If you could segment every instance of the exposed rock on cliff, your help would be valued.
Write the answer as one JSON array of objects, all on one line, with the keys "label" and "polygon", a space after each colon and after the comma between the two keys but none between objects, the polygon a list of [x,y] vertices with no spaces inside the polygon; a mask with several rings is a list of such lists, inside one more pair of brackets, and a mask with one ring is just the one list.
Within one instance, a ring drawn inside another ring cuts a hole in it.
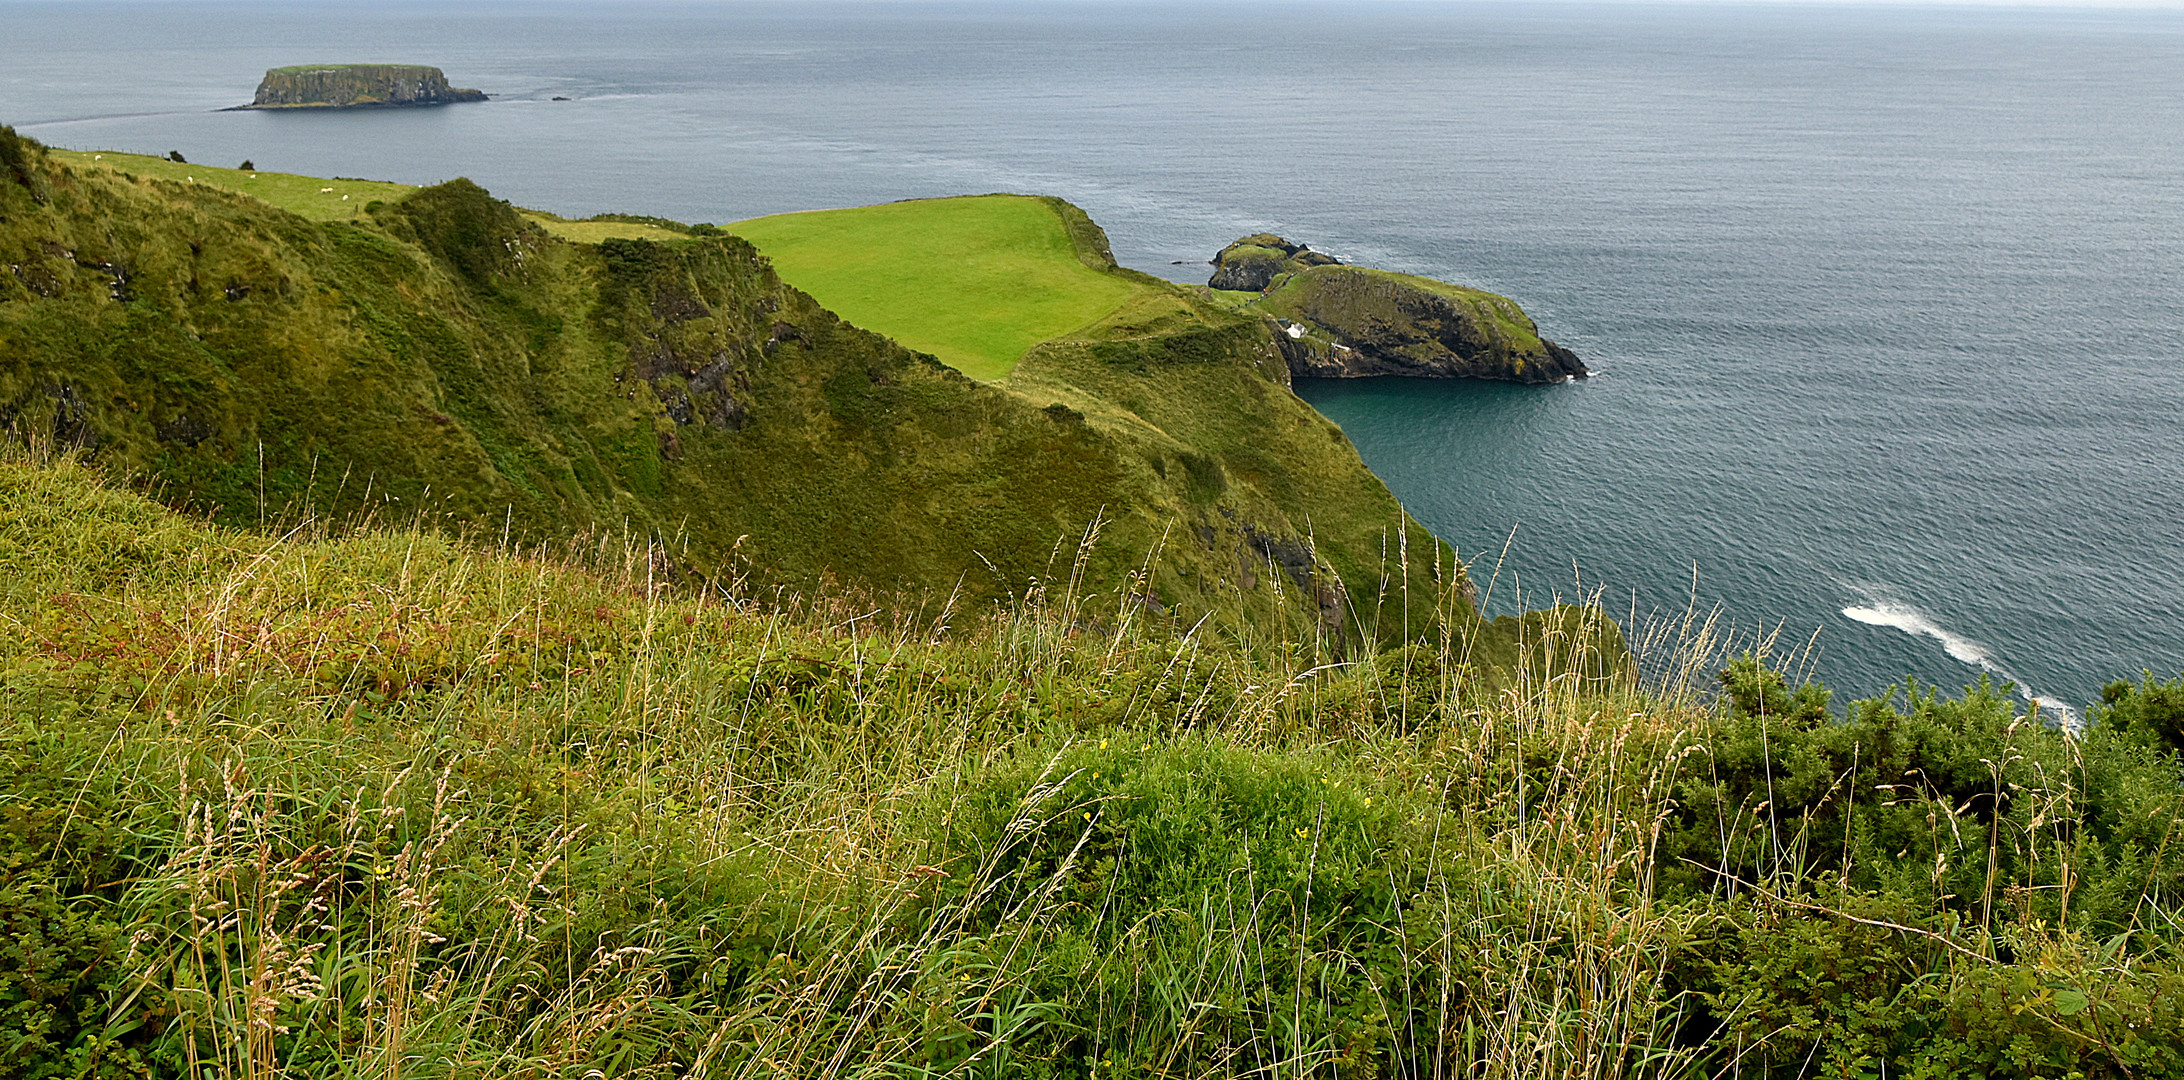
[{"label": "exposed rock on cliff", "polygon": [[1246,237],[1232,243],[1215,257],[1216,270],[1210,285],[1214,289],[1237,291],[1264,291],[1279,273],[1321,265],[1339,265],[1339,260],[1301,245],[1292,244],[1278,236],[1262,233]]},{"label": "exposed rock on cliff", "polygon": [[1498,295],[1417,276],[1343,265],[1333,258],[1267,233],[1237,240],[1218,255],[1211,288],[1262,292],[1249,306],[1281,324],[1280,347],[1294,377],[1335,378],[1387,375],[1496,379],[1528,383],[1553,383],[1590,374],[1572,351],[1540,336],[1534,323],[1514,302]]},{"label": "exposed rock on cliff", "polygon": [[444,73],[436,67],[413,65],[351,64],[343,65],[301,65],[268,70],[251,105],[239,107],[249,109],[302,108],[367,108],[423,106],[486,100],[487,95],[477,90],[451,87]]}]

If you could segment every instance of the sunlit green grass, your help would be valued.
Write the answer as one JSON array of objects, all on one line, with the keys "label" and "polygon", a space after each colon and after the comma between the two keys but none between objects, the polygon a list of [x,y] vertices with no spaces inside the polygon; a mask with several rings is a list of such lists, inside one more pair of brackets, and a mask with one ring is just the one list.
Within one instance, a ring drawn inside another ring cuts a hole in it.
[{"label": "sunlit green grass", "polygon": [[1092,268],[1079,260],[1063,222],[1043,200],[1023,196],[989,195],[771,216],[737,223],[727,229],[752,241],[772,260],[782,277],[849,321],[929,353],[974,378],[991,381],[1006,377],[1027,348],[1100,318],[1148,287]]},{"label": "sunlit green grass", "polygon": [[[102,169],[134,175],[215,186],[241,192],[308,219],[324,221],[356,219],[373,200],[394,201],[416,190],[416,186],[384,181],[323,178],[266,171],[216,167],[197,163],[180,163],[154,156],[106,151],[49,150],[53,156],[73,167]],[[595,243],[608,238],[667,239],[675,235],[654,225],[613,221],[569,221],[550,214],[526,212],[525,217],[562,239],[582,243]]]},{"label": "sunlit green grass", "polygon": [[638,239],[664,241],[684,238],[680,234],[653,224],[621,221],[571,221],[548,214],[526,211],[523,216],[561,239],[574,242],[595,244],[607,239]]},{"label": "sunlit green grass", "polygon": [[192,163],[180,163],[153,156],[103,151],[52,150],[51,155],[72,167],[104,169],[139,176],[210,185],[242,192],[308,219],[326,221],[358,218],[367,204],[375,200],[393,201],[415,190],[415,186],[383,181],[329,179],[266,171],[250,171]]}]

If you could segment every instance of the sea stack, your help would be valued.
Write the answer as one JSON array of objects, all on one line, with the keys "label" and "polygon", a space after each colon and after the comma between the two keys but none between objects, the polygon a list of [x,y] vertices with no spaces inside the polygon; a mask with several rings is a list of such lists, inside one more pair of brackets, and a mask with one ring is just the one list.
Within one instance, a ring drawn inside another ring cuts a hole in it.
[{"label": "sea stack", "polygon": [[418,65],[366,64],[294,65],[268,70],[252,102],[242,109],[336,109],[414,107],[487,100],[487,95],[475,89],[453,88],[440,68]]}]

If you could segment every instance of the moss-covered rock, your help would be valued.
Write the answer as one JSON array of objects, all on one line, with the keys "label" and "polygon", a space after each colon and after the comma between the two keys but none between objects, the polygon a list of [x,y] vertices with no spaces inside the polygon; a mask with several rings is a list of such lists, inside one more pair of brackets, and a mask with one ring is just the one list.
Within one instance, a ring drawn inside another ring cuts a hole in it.
[{"label": "moss-covered rock", "polygon": [[1261,233],[1242,238],[1222,250],[1214,260],[1215,272],[1209,284],[1211,288],[1227,291],[1264,291],[1280,274],[1314,266],[1339,264],[1339,260],[1305,246],[1292,244],[1277,235]]},{"label": "moss-covered rock", "polygon": [[1346,266],[1324,266],[1297,272],[1278,285],[1262,302],[1262,309],[1284,321],[1284,352],[1295,376],[1341,378],[1380,375],[1495,379],[1527,383],[1555,383],[1590,373],[1575,353],[1540,336],[1535,325],[1514,302],[1500,296],[1411,275]]},{"label": "moss-covered rock", "polygon": [[1526,383],[1551,383],[1588,376],[1588,369],[1573,352],[1540,336],[1534,322],[1511,300],[1494,294],[1413,275],[1342,265],[1337,259],[1269,234],[1255,234],[1232,243],[1218,255],[1211,289],[1260,293],[1247,306],[1278,322],[1282,332],[1277,341],[1295,377],[1336,378],[1388,375],[1498,379]]}]

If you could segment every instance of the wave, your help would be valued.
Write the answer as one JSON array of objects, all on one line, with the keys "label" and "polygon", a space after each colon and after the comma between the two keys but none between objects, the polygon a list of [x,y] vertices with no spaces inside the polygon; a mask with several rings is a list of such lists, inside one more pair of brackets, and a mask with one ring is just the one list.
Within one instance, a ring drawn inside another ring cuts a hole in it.
[{"label": "wave", "polygon": [[1865,604],[1856,604],[1840,609],[1844,616],[1861,623],[1896,629],[1914,636],[1931,638],[1939,642],[1950,657],[2015,685],[2023,698],[2057,714],[2064,726],[2075,729],[2080,726],[2079,714],[2070,704],[2058,698],[2038,693],[2026,681],[2004,667],[1985,645],[1948,629],[1912,605],[1890,600],[1875,600]]}]

